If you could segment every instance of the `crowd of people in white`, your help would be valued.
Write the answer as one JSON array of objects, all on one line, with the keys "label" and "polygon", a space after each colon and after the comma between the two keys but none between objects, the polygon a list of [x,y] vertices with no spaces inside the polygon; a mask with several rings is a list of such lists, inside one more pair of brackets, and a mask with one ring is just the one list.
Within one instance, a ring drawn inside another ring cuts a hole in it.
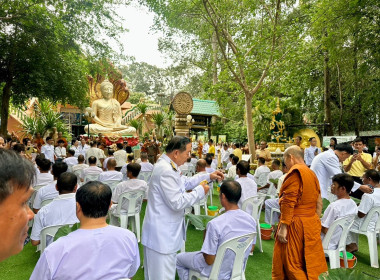
[{"label": "crowd of people in white", "polygon": [[[279,219],[280,211],[278,194],[288,170],[283,161],[272,158],[265,141],[261,142],[256,152],[257,168],[251,175],[250,155],[245,156],[239,144],[230,145],[226,143],[215,145],[211,140],[199,149],[199,144],[185,137],[177,137],[171,139],[155,164],[149,163],[147,153],[142,153],[136,160],[132,153],[127,153],[122,143],[104,153],[96,141],[89,144],[83,139],[66,148],[64,140],[58,140],[55,146],[53,139],[48,137],[33,162],[18,155],[26,152],[17,143],[7,151],[4,141],[0,136],[0,199],[0,209],[15,190],[24,189],[33,194],[27,200],[35,215],[26,210],[31,230],[30,239],[33,246],[49,246],[43,251],[30,279],[120,279],[133,277],[140,265],[138,245],[140,238],[138,229],[135,236],[120,223],[121,211],[126,211],[131,200],[124,199],[126,193],[143,193],[136,203],[137,214],[141,208],[143,198],[148,201],[142,228],[141,244],[144,248],[144,279],[174,279],[177,272],[180,279],[189,279],[189,273],[194,270],[207,278],[210,274],[218,249],[223,242],[239,236],[256,233],[258,220],[254,219],[249,211],[242,211],[243,202],[252,197],[265,196],[265,223],[275,226]],[[380,209],[380,176],[377,169],[380,158],[380,148],[376,148],[374,156],[364,152],[363,140],[357,137],[352,144],[332,143],[330,149],[323,151],[316,146],[316,138],[310,138],[310,146],[304,150],[304,161],[316,175],[319,181],[322,198],[330,202],[321,219],[322,223],[321,238],[323,239],[334,222],[341,218],[350,217],[354,220],[347,238],[347,251],[354,252],[358,250],[358,234],[369,213],[368,231],[374,231],[378,227],[379,211],[372,215],[373,209]],[[212,193],[214,181],[220,186],[220,202],[226,212],[208,223],[203,245],[201,251],[178,254],[186,237],[184,211]],[[42,239],[42,231],[48,227],[79,223],[81,228],[53,242],[53,238]],[[218,279],[230,279],[234,255],[227,253],[223,261]],[[328,249],[337,249],[343,230],[337,229],[330,240]],[[244,266],[256,242],[254,238],[244,257]],[[0,220],[0,233],[5,236],[6,228]],[[0,261],[6,257],[6,249],[1,249]],[[362,199],[358,206],[351,198]],[[11,254],[18,251],[10,247]],[[135,228],[141,226],[135,221]],[[11,242],[3,247],[13,246]],[[109,217],[109,225],[105,221]]]}]

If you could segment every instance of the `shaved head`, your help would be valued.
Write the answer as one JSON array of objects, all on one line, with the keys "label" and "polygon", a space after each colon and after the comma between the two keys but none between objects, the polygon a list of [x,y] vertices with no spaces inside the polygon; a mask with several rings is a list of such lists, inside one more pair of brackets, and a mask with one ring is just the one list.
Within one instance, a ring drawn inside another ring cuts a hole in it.
[{"label": "shaved head", "polygon": [[286,158],[290,157],[290,155],[292,155],[297,159],[302,159],[303,161],[304,155],[302,150],[299,146],[295,145],[293,145],[289,147],[285,150],[283,157]]}]

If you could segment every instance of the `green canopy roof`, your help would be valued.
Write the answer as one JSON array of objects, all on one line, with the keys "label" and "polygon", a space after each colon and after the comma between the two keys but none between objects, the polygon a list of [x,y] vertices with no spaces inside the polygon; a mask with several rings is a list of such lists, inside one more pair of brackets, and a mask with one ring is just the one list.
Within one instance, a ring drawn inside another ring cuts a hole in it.
[{"label": "green canopy roof", "polygon": [[219,109],[219,107],[216,101],[206,100],[202,100],[194,98],[193,99],[193,108],[191,112],[192,116],[193,114],[202,115],[207,115],[212,116],[216,115],[217,116],[221,116]]}]

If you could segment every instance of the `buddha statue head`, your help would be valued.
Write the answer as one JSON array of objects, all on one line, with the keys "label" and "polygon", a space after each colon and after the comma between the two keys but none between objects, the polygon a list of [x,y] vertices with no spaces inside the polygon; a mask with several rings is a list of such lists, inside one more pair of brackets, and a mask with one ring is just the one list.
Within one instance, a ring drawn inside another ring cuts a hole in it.
[{"label": "buddha statue head", "polygon": [[100,90],[102,94],[103,98],[107,100],[112,98],[113,96],[113,84],[107,80],[105,80],[101,83],[100,88]]}]

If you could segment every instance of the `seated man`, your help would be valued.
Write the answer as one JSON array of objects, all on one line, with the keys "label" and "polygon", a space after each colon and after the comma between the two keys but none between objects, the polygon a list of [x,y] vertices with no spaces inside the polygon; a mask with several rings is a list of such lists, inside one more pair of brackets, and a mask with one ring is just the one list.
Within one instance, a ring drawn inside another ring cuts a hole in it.
[{"label": "seated man", "polygon": [[229,168],[232,166],[232,159],[234,156],[234,154],[232,153],[230,153],[228,159],[227,165],[225,169],[228,173]]},{"label": "seated man", "polygon": [[140,261],[138,246],[137,241],[133,233],[125,229],[117,227],[109,226],[106,222],[107,213],[110,206],[112,193],[109,187],[97,181],[87,183],[78,189],[76,196],[76,210],[77,216],[80,222],[80,228],[66,236],[59,239],[50,245],[41,256],[31,276],[30,280],[39,280],[62,279],[72,280],[103,279],[113,279],[132,278],[139,267]]},{"label": "seated man", "polygon": [[33,205],[33,209],[34,213],[37,213],[41,207],[41,205],[43,201],[56,198],[59,194],[56,188],[57,180],[62,173],[66,172],[68,167],[66,163],[62,162],[58,162],[53,164],[52,171],[54,177],[54,181],[51,183],[41,188],[37,191]]},{"label": "seated man", "polygon": [[257,185],[255,181],[247,177],[247,175],[250,169],[250,166],[248,162],[244,160],[240,160],[236,166],[236,170],[237,174],[240,177],[236,180],[241,186],[241,197],[238,203],[239,208],[241,209],[242,207],[243,202],[248,198],[257,195]]},{"label": "seated man", "polygon": [[38,161],[36,160],[37,165],[40,172],[38,174],[37,172],[36,180],[34,186],[44,186],[49,184],[53,182],[54,181],[54,177],[53,176],[50,172],[51,167],[51,163],[50,160],[43,158],[45,159],[39,159]]},{"label": "seated man", "polygon": [[[189,269],[195,270],[199,272],[205,277],[209,276],[215,259],[218,248],[223,242],[232,238],[251,233],[256,232],[256,222],[249,214],[239,209],[237,204],[241,196],[241,187],[239,183],[235,181],[229,180],[223,182],[220,188],[220,199],[221,205],[227,210],[224,214],[212,220],[208,223],[204,241],[201,251],[196,252],[182,253],[177,255],[177,270],[180,280],[188,279]],[[235,257],[233,253],[226,251],[218,279],[230,279],[233,265],[233,261]],[[247,259],[251,248],[248,248],[245,254],[245,260]]]},{"label": "seated man", "polygon": [[18,155],[14,152],[0,148],[0,223],[0,262],[13,255],[17,254],[23,249],[25,241],[28,235],[28,222],[33,219],[34,213],[29,209],[28,201],[33,192],[32,184],[35,177],[35,169],[32,163],[28,160]]},{"label": "seated man", "polygon": [[112,158],[107,161],[107,170],[109,171],[102,172],[99,176],[99,177],[98,181],[102,182],[109,181],[122,181],[123,177],[122,173],[118,171],[115,170],[116,166],[116,160],[113,158]]},{"label": "seated man", "polygon": [[127,157],[127,163],[125,163],[122,167],[120,171],[123,175],[123,181],[128,180],[127,173],[127,165],[133,162],[134,162],[134,156],[133,154],[129,154]]},{"label": "seated man", "polygon": [[114,158],[114,151],[113,149],[109,149],[108,152],[108,157],[104,159],[103,164],[103,170],[107,171],[107,163],[109,159]]},{"label": "seated man", "polygon": [[216,169],[212,167],[213,162],[213,158],[212,155],[207,154],[205,159],[206,161],[206,172],[209,173],[213,173],[215,170]]},{"label": "seated man", "polygon": [[258,182],[261,175],[266,173],[269,174],[270,172],[270,170],[267,165],[266,167],[265,160],[265,159],[260,157],[258,160],[258,166],[256,170],[255,171],[254,178],[256,183],[258,184],[260,182]]},{"label": "seated man", "polygon": [[[125,192],[132,191],[145,191],[145,198],[148,190],[148,186],[146,182],[137,178],[140,172],[141,168],[140,164],[136,163],[130,163],[127,167],[127,175],[129,179],[118,184],[114,190],[112,196],[112,202],[113,204],[110,209],[111,214],[116,212],[117,204],[119,200],[120,195]],[[116,221],[115,217],[111,215],[111,220],[110,224],[118,225],[118,221]],[[123,209],[127,209],[127,205],[123,205]]]},{"label": "seated man", "polygon": [[[346,217],[350,215],[357,215],[357,207],[354,201],[350,198],[349,194],[354,184],[353,178],[347,174],[343,173],[334,175],[332,179],[331,193],[337,195],[337,200],[333,202],[327,207],[321,220],[322,228],[321,232],[321,236],[322,240],[333,222],[340,218]],[[335,250],[338,246],[342,231],[340,227],[336,229],[330,241],[328,249]]]},{"label": "seated man", "polygon": [[239,161],[239,158],[237,156],[233,156],[231,161],[232,165],[228,170],[227,178],[234,179],[236,176],[236,166]]},{"label": "seated man", "polygon": [[73,166],[72,168],[72,172],[79,171],[77,170],[82,170],[89,167],[89,165],[85,164],[85,159],[83,155],[79,155],[78,158],[78,164]]},{"label": "seated man", "polygon": [[179,169],[180,169],[182,173],[184,173],[191,170],[192,168],[192,164],[189,162],[191,162],[191,158],[189,157],[184,164],[179,167]]},{"label": "seated man", "polygon": [[[76,210],[75,195],[77,188],[77,178],[75,174],[70,172],[63,172],[59,177],[57,181],[56,188],[59,194],[51,203],[41,208],[36,215],[34,221],[31,236],[31,241],[32,245],[37,246],[40,242],[40,235],[43,228],[50,226],[65,224],[74,224],[79,222],[76,216]],[[53,241],[51,239],[46,242],[49,244]]]},{"label": "seated man", "polygon": [[281,165],[280,161],[278,159],[274,159],[276,160],[273,160],[271,166],[273,170],[269,173],[267,181],[267,184],[257,189],[261,193],[267,193],[270,186],[272,183],[276,188],[276,184],[272,182],[271,181],[271,180],[275,180],[280,178],[283,174],[283,173],[280,169],[280,165]]},{"label": "seated man", "polygon": [[152,172],[153,170],[153,164],[152,164],[148,161],[148,157],[147,153],[141,153],[140,159],[141,157],[141,164],[140,162],[141,168],[141,172]]},{"label": "seated man", "polygon": [[97,164],[97,158],[94,156],[90,156],[88,159],[89,167],[82,170],[82,172],[80,177],[82,182],[84,182],[84,178],[88,175],[96,175],[96,174],[100,175],[103,171],[101,168],[97,167],[96,162]]},{"label": "seated man", "polygon": [[75,157],[75,151],[70,149],[69,151],[68,149],[68,157],[63,160],[68,166],[72,171],[72,167],[78,164],[78,159],[79,158]]},{"label": "seated man", "polygon": [[[274,208],[279,210],[280,208],[279,203],[279,199],[277,198],[272,198],[274,199],[269,199],[265,200],[265,223],[270,224],[270,220],[271,210]],[[279,179],[277,185],[277,194],[278,194],[281,188],[283,182],[287,174],[288,170],[286,166],[284,161],[282,161],[282,170],[283,174]],[[272,224],[273,225],[279,221],[279,213],[273,211]]]},{"label": "seated man", "polygon": [[[380,176],[378,172],[374,169],[370,169],[365,172],[362,178],[364,184],[373,187],[373,193],[367,193],[363,194],[360,204],[358,208],[358,214],[353,225],[352,225],[351,229],[356,229],[356,230],[360,229],[365,217],[368,213],[373,207],[380,207],[380,186],[379,182],[380,180]],[[349,231],[346,242],[347,246],[346,248],[348,252],[354,252],[358,250],[358,234]],[[379,218],[376,214],[371,221],[368,226],[368,230],[373,231],[377,220]]]},{"label": "seated man", "polygon": [[195,153],[192,153],[191,156],[191,161],[190,161],[193,166],[196,166],[198,160]]}]

